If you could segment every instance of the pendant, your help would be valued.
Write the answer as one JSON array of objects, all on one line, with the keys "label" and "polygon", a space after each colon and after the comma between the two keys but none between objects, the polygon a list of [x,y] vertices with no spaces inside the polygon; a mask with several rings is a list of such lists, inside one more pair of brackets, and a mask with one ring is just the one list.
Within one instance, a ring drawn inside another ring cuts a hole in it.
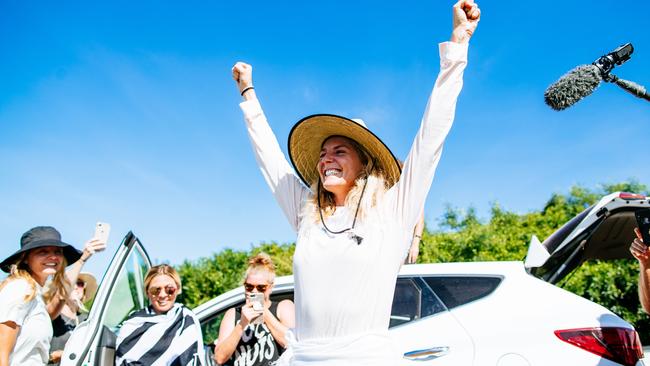
[{"label": "pendant", "polygon": [[351,230],[347,232],[349,238],[356,242],[357,245],[359,245],[362,243],[363,239],[362,237],[357,235]]}]

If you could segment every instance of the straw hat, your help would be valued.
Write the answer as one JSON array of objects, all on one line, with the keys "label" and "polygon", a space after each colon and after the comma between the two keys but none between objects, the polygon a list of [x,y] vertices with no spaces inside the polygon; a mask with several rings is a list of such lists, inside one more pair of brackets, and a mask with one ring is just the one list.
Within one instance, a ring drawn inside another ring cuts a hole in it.
[{"label": "straw hat", "polygon": [[83,298],[80,300],[85,303],[94,297],[97,291],[98,287],[97,281],[94,276],[90,273],[86,272],[83,272],[78,274],[78,280],[85,282],[85,289]]},{"label": "straw hat", "polygon": [[388,147],[373,133],[369,130],[361,120],[354,120],[340,116],[328,114],[315,114],[304,118],[296,123],[289,134],[288,143],[289,157],[298,175],[307,186],[311,187],[319,178],[317,166],[319,160],[320,152],[323,143],[328,137],[336,135],[347,137],[359,143],[371,156],[376,164],[374,169],[382,172],[389,186],[394,185],[399,178],[401,171],[397,160]]}]

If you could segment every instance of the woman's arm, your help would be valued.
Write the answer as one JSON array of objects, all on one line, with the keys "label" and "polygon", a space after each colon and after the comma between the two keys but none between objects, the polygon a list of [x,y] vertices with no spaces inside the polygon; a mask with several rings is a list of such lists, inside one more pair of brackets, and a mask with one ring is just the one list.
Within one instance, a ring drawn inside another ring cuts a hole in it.
[{"label": "woman's arm", "polygon": [[309,189],[303,185],[296,175],[281,149],[276,137],[270,127],[257,98],[255,90],[250,88],[253,84],[252,79],[252,66],[239,61],[232,69],[234,79],[244,100],[240,105],[246,122],[250,140],[259,166],[267,183],[294,230],[298,231],[299,217],[303,202],[309,193]]},{"label": "woman's arm", "polygon": [[92,238],[86,242],[83,250],[82,255],[79,260],[74,263],[66,272],[66,276],[72,285],[75,286],[78,276],[86,262],[97,252],[104,250],[106,247],[106,243],[94,238]]},{"label": "woman's arm", "polygon": [[270,312],[268,308],[264,310],[264,321],[271,332],[274,338],[283,348],[287,348],[287,342],[285,335],[287,330],[295,327],[295,304],[290,300],[283,300],[278,304],[277,311],[277,318]]},{"label": "woman's arm", "polygon": [[440,45],[440,71],[423,116],[420,128],[405,162],[403,171],[399,181],[394,188],[397,195],[397,216],[403,220],[404,227],[410,230],[415,226],[421,213],[422,205],[428,193],[442,152],[443,144],[453,122],[457,98],[462,88],[463,83],[462,78],[467,61],[467,50],[469,40],[475,30],[480,18],[480,11],[475,3],[470,0],[461,0],[453,6],[453,18],[454,28],[452,32],[451,41]]},{"label": "woman's arm", "polygon": [[8,321],[0,324],[0,366],[9,366],[9,358],[14,348],[20,328],[14,321]]},{"label": "woman's arm", "polygon": [[410,248],[407,257],[406,264],[412,264],[416,263],[419,252],[419,247],[423,232],[424,226],[424,216],[423,211],[420,215],[420,218],[414,229]]},{"label": "woman's arm", "polygon": [[238,344],[243,334],[243,330],[248,324],[250,320],[247,316],[251,312],[245,312],[243,307],[242,310],[242,315],[239,322],[235,323],[235,308],[230,308],[224,315],[220,327],[218,338],[215,342],[214,360],[220,365],[224,363],[229,359],[235,351]]},{"label": "woman's arm", "polygon": [[634,228],[636,237],[631,244],[630,249],[631,254],[638,260],[640,269],[638,288],[639,299],[643,310],[650,315],[650,251],[644,242],[640,231],[638,228]]},{"label": "woman's arm", "polygon": [[[82,255],[79,260],[72,264],[71,268],[67,270],[65,274],[72,287],[75,287],[80,272],[87,261],[93,254],[106,248],[106,243],[93,238],[86,242]],[[72,301],[72,299],[64,299],[58,296],[54,296],[48,301],[46,308],[52,320],[56,319],[60,314],[66,301]],[[68,294],[72,294],[71,290]]]}]

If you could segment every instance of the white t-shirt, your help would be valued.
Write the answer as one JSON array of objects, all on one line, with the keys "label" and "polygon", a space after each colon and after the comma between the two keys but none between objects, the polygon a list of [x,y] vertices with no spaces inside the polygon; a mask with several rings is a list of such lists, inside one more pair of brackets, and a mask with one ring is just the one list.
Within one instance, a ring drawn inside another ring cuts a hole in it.
[{"label": "white t-shirt", "polygon": [[[440,45],[440,72],[425,111],[419,132],[416,136],[399,180],[384,196],[368,217],[357,223],[353,233],[364,238],[360,245],[347,234],[331,234],[324,230],[321,223],[310,218],[301,216],[303,207],[312,194],[302,183],[283,154],[258,102],[254,100],[241,103],[249,134],[261,171],[289,221],[298,234],[293,264],[295,285],[296,327],[294,331],[297,343],[293,348],[292,365],[397,365],[401,357],[392,347],[388,334],[391,307],[397,275],[410,241],[413,229],[420,216],[440,158],[444,141],[451,127],[455,112],[456,100],[462,86],[462,76],[467,61],[467,45],[447,42]],[[337,207],[335,213],[326,219],[327,226],[334,232],[351,226],[355,214],[344,207]]]},{"label": "white t-shirt", "polygon": [[36,294],[33,299],[27,302],[23,299],[33,291],[30,285],[25,279],[15,279],[9,281],[0,291],[0,323],[11,321],[15,323],[20,327],[14,348],[9,358],[9,365],[14,366],[41,366],[47,364],[49,357],[49,347],[53,332],[50,318],[42,298],[42,288],[36,284]]}]

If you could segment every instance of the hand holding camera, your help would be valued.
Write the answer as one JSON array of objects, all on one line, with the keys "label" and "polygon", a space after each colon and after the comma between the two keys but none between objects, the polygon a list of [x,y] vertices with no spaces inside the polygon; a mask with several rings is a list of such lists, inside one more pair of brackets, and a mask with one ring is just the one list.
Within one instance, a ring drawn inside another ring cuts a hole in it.
[{"label": "hand holding camera", "polygon": [[643,209],[635,212],[638,227],[634,229],[636,236],[630,247],[631,254],[638,260],[641,265],[646,266],[650,265],[650,251],[648,247],[650,243],[650,209]]}]

